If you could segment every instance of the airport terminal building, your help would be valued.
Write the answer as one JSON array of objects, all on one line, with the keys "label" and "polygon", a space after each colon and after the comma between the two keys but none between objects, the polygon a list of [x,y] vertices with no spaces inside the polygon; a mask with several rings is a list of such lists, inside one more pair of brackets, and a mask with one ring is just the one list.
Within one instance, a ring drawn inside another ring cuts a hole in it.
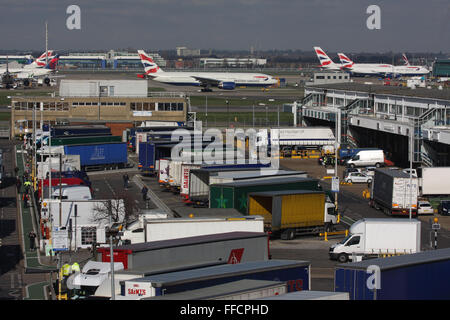
[{"label": "airport terminal building", "polygon": [[91,122],[102,122],[111,123],[111,126],[122,128],[132,127],[146,121],[165,121],[185,123],[187,118],[188,99],[184,93],[176,92],[164,92],[148,93],[147,81],[141,80],[61,80],[59,95],[47,96],[12,96],[11,105],[11,137],[29,131],[33,126],[33,122],[36,121],[36,127],[40,127],[40,123],[61,124]]},{"label": "airport terminal building", "polygon": [[381,147],[398,166],[409,166],[410,143],[412,139],[413,162],[418,166],[450,166],[450,160],[447,156],[450,152],[450,90],[444,90],[424,88],[412,88],[393,86],[373,85],[358,83],[340,83],[336,84],[310,85],[305,87],[305,98],[297,103],[297,122],[306,125],[323,125],[336,129],[336,118],[338,122],[338,132],[337,136],[342,147]]}]

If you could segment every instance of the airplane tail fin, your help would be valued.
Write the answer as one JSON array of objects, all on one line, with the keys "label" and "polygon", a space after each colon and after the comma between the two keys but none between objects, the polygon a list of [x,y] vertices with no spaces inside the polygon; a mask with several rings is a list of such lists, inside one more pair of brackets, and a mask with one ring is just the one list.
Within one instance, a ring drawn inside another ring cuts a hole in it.
[{"label": "airplane tail fin", "polygon": [[151,76],[153,74],[159,73],[163,72],[150,56],[146,54],[144,50],[138,50],[138,53],[140,57],[142,65],[143,65],[145,71],[145,75],[147,76]]},{"label": "airplane tail fin", "polygon": [[325,52],[324,50],[323,50],[319,47],[314,47],[315,52],[320,62],[320,66],[324,68],[330,68],[330,67],[335,65],[335,63],[329,57]]},{"label": "airplane tail fin", "polygon": [[354,65],[354,62],[344,54],[342,53],[338,53],[338,56],[342,65],[344,68],[348,68]]},{"label": "airplane tail fin", "polygon": [[44,68],[46,65],[46,57],[48,61],[50,61],[54,58],[54,54],[55,55],[53,50],[48,50],[48,51],[43,53],[42,55],[37,58],[30,64],[25,66],[24,68]]},{"label": "airplane tail fin", "polygon": [[48,63],[44,68],[47,69],[55,70],[59,60],[59,54],[54,55],[56,56],[51,57],[51,58]]},{"label": "airplane tail fin", "polygon": [[410,64],[407,58],[405,53],[403,53],[402,56],[403,62],[404,60],[404,65],[409,66],[407,65],[411,65]]}]

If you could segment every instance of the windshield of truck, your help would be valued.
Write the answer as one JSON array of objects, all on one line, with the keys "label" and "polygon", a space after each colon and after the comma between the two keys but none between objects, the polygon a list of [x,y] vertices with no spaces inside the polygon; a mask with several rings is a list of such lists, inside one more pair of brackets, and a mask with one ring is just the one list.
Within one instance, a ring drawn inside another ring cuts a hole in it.
[{"label": "windshield of truck", "polygon": [[341,244],[345,244],[352,236],[350,233],[349,235],[339,242],[337,243]]}]

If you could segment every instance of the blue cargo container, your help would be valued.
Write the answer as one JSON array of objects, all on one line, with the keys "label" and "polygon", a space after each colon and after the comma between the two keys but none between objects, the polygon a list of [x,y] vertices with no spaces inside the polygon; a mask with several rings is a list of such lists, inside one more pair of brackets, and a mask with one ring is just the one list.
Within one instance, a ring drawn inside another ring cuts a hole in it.
[{"label": "blue cargo container", "polygon": [[126,143],[121,142],[119,143],[93,144],[79,145],[70,145],[64,146],[64,154],[69,155],[80,155],[80,161],[81,169],[85,171],[106,168],[123,168],[127,166],[128,160]]},{"label": "blue cargo container", "polygon": [[286,260],[267,260],[265,261],[257,261],[234,264],[229,264],[163,274],[128,280],[121,283],[121,291],[122,295],[127,296],[136,292],[135,288],[139,287],[144,288],[147,297],[158,296],[213,286],[235,281],[246,279],[277,281],[282,281],[287,283],[287,291],[290,292],[304,290],[310,290],[310,262],[306,261]]},{"label": "blue cargo container", "polygon": [[[450,299],[450,271],[450,248],[449,248],[418,253],[392,257],[366,260],[361,262],[350,263],[337,265],[335,271],[335,292],[348,292],[351,300],[446,300]],[[369,266],[378,266],[380,271],[379,274],[379,289],[376,289],[373,272],[367,273]],[[369,289],[367,284],[368,280],[372,289]]]}]

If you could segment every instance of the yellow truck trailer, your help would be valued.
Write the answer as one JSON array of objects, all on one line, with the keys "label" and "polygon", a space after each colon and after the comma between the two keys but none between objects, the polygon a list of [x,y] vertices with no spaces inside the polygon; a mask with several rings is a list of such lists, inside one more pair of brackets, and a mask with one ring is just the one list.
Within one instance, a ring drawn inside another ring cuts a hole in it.
[{"label": "yellow truck trailer", "polygon": [[248,201],[248,215],[259,215],[264,217],[265,230],[272,233],[275,237],[279,235],[283,240],[288,240],[292,239],[299,234],[317,234],[326,231],[331,231],[337,222],[337,214],[334,205],[323,191],[297,190],[290,190],[286,191],[262,192],[249,193]]}]

